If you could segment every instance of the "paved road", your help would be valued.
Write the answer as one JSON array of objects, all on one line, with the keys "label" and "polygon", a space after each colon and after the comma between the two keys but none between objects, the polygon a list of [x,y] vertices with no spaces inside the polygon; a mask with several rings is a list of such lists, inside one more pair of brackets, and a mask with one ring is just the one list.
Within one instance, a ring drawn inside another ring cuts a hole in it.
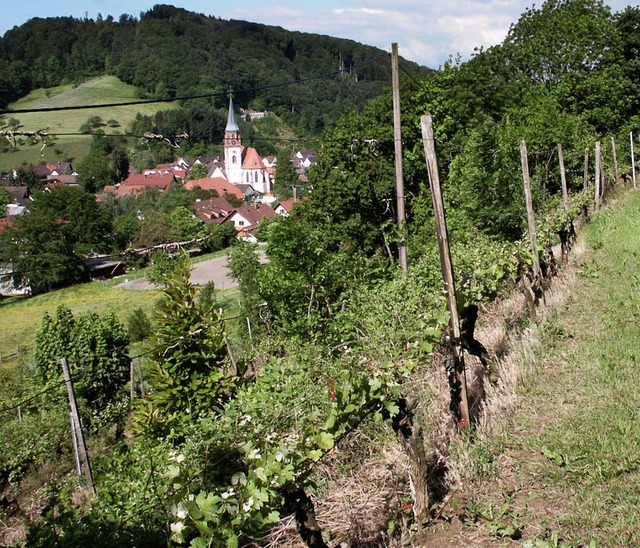
[{"label": "paved road", "polygon": [[[212,280],[218,290],[223,290],[237,286],[237,282],[230,277],[230,272],[227,266],[227,257],[223,256],[194,264],[191,276],[191,283],[198,285],[203,285]],[[113,287],[120,289],[153,289],[157,287],[152,284],[145,278],[141,278],[129,281],[125,281]]]}]

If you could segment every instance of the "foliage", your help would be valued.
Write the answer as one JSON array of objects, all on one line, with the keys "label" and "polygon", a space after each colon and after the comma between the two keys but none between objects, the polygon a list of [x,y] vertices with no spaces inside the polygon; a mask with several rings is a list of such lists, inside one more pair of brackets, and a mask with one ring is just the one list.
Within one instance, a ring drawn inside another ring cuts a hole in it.
[{"label": "foliage", "polygon": [[8,191],[4,188],[0,188],[0,217],[6,217],[6,206],[12,202],[12,198]]},{"label": "foliage", "polygon": [[97,204],[94,196],[78,188],[62,187],[51,191],[36,193],[27,214],[18,218],[13,226],[2,234],[2,241],[0,248],[1,259],[12,264],[13,270],[12,278],[16,287],[28,285],[34,294],[78,282],[87,276],[86,267],[82,261],[84,253],[92,252],[107,251],[110,245],[111,223],[108,213]]},{"label": "foliage", "polygon": [[149,433],[165,432],[188,416],[193,417],[213,408],[219,408],[232,392],[237,382],[237,372],[232,371],[227,361],[227,349],[225,344],[224,325],[220,311],[214,310],[210,302],[204,301],[198,302],[196,289],[189,282],[191,265],[187,254],[182,252],[173,271],[165,280],[164,298],[160,302],[157,309],[156,328],[153,344],[151,385],[154,390],[138,417],[140,425]]},{"label": "foliage", "polygon": [[152,331],[152,325],[146,313],[140,308],[135,308],[128,317],[127,324],[127,332],[130,342],[137,342],[148,338]]},{"label": "foliage", "polygon": [[36,334],[34,360],[37,373],[45,384],[50,385],[57,383],[63,378],[61,360],[66,359],[69,367],[77,397],[83,400],[93,410],[99,413],[104,411],[110,403],[117,399],[122,389],[129,380],[129,360],[125,352],[129,340],[123,325],[118,322],[115,312],[109,312],[101,316],[91,313],[75,318],[69,309],[61,305],[57,309],[54,319],[47,314],[43,317],[42,325]]}]

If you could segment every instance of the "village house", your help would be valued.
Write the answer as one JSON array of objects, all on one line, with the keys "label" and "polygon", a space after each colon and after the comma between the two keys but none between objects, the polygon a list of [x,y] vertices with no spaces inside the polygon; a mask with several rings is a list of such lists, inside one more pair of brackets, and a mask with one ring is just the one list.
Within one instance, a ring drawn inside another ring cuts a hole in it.
[{"label": "village house", "polygon": [[169,188],[176,180],[171,173],[163,174],[156,173],[147,175],[143,174],[131,174],[123,181],[117,185],[105,187],[104,192],[113,192],[118,196],[122,196],[142,193],[148,188],[155,188],[162,192],[167,192]]},{"label": "village house", "polygon": [[234,212],[226,218],[223,222],[232,222],[238,234],[237,238],[252,243],[257,243],[258,239],[255,235],[255,231],[260,223],[266,219],[272,219],[276,214],[274,210],[267,204],[254,203],[253,205],[236,208]]},{"label": "village house", "polygon": [[218,198],[213,198],[197,201],[193,208],[198,218],[206,224],[216,223],[220,223],[226,219],[231,214],[236,210],[224,197],[216,197]]},{"label": "village house", "polygon": [[245,195],[242,189],[231,183],[223,177],[219,177],[211,178],[207,177],[207,178],[196,179],[188,181],[185,185],[186,190],[194,190],[195,188],[199,188],[203,190],[215,190],[218,194],[218,196],[223,197],[227,194],[231,195],[242,201],[245,199]]}]

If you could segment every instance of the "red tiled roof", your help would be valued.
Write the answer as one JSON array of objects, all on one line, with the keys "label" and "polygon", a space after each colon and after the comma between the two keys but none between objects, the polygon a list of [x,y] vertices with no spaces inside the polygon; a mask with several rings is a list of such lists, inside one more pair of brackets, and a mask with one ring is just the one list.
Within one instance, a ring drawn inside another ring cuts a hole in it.
[{"label": "red tiled roof", "polygon": [[262,159],[254,147],[247,147],[244,152],[244,157],[242,165],[242,169],[266,169]]},{"label": "red tiled roof", "polygon": [[239,188],[225,179],[220,177],[214,178],[204,178],[191,180],[184,185],[187,190],[192,190],[198,187],[204,190],[216,190],[221,198],[227,193],[232,195],[243,201],[244,197],[244,194]]},{"label": "red tiled roof", "polygon": [[130,174],[120,185],[120,189],[124,186],[139,186],[159,188],[166,191],[174,181],[174,176],[171,174],[150,174],[146,175],[142,174]]}]

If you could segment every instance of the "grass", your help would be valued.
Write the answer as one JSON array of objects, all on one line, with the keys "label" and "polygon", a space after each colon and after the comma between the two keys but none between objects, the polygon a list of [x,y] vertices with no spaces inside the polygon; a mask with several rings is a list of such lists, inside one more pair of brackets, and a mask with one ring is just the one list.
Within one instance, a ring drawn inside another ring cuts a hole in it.
[{"label": "grass", "polygon": [[[124,83],[114,76],[103,76],[88,81],[78,86],[69,85],[46,89],[38,89],[11,105],[9,109],[36,109],[73,106],[95,105],[133,101],[139,100],[136,87]],[[137,113],[151,115],[158,111],[176,107],[175,103],[157,103],[144,105],[135,105],[118,107],[17,114],[13,116],[9,114],[0,117],[5,122],[12,117],[18,119],[21,125],[19,129],[26,132],[48,128],[49,134],[78,132],[89,116],[100,116],[104,123],[114,119],[118,124],[115,128],[107,126],[103,128],[107,134],[116,133],[124,133],[133,121]],[[30,163],[35,164],[47,161],[78,160],[88,152],[91,137],[83,136],[55,136],[48,140],[48,146],[41,152],[42,142],[33,143],[28,137],[18,138],[19,147],[0,154],[0,171]]]},{"label": "grass", "polygon": [[457,496],[467,501],[459,516],[464,523],[455,529],[457,543],[508,545],[521,535],[525,546],[640,546],[640,430],[640,376],[637,371],[640,360],[640,274],[640,194],[636,193],[599,215],[584,228],[588,250],[575,266],[575,282],[563,288],[564,304],[537,326],[539,342],[531,371],[516,390],[517,401],[502,429],[495,429],[489,438],[479,437],[475,444],[464,449],[475,472]]},{"label": "grass", "polygon": [[125,324],[130,313],[136,308],[142,308],[147,314],[151,313],[154,303],[161,293],[159,290],[148,290],[134,291],[109,287],[111,282],[95,282],[75,286],[32,297],[16,297],[0,300],[0,350],[5,355],[15,352],[17,347],[32,348],[35,333],[41,324],[45,312],[52,317],[59,305],[65,305],[76,315],[91,312],[103,313],[108,310],[115,310],[121,322]]}]

